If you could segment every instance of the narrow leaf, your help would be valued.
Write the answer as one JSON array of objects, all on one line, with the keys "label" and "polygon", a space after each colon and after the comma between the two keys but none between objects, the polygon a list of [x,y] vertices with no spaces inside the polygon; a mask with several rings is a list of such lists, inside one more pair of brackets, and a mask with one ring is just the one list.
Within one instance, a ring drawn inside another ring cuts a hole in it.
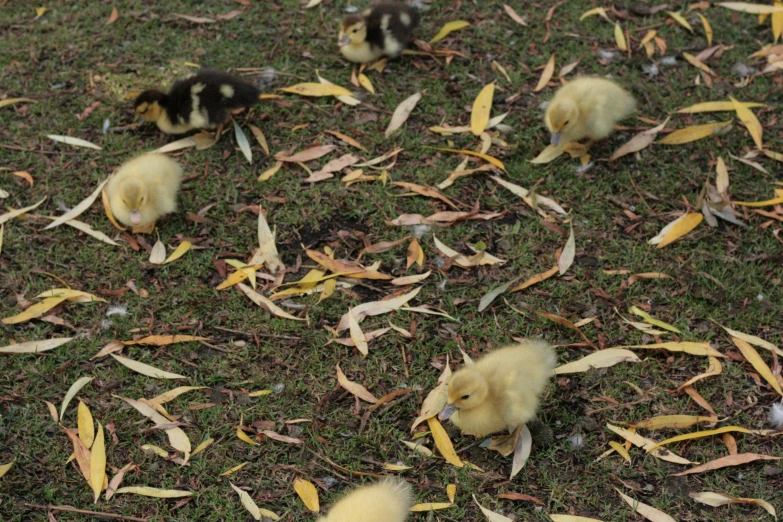
[{"label": "narrow leaf", "polygon": [[232,120],[233,125],[236,139],[239,147],[243,154],[246,158],[251,165],[252,163],[252,151],[247,137],[244,132],[234,120]]},{"label": "narrow leaf", "polygon": [[63,399],[62,405],[61,405],[59,417],[61,421],[64,419],[64,415],[68,405],[75,395],[85,386],[95,378],[93,377],[82,377],[75,382],[69,389]]},{"label": "narrow leaf", "polygon": [[549,59],[536,86],[533,90],[533,92],[539,92],[545,88],[552,77],[554,73],[555,67],[555,54],[552,54]]},{"label": "narrow leaf", "polygon": [[471,114],[471,132],[476,136],[481,135],[486,129],[489,122],[495,88],[494,82],[484,86],[474,101]]},{"label": "narrow leaf", "polygon": [[97,503],[101,493],[106,476],[106,457],[104,439],[104,432],[101,424],[99,421],[97,431],[95,437],[94,443],[91,450],[91,482],[93,490],[94,503]]},{"label": "narrow leaf", "polygon": [[429,42],[430,44],[435,43],[443,39],[450,34],[450,33],[464,28],[470,26],[470,22],[459,20],[451,21],[445,24],[438,32]]},{"label": "narrow leaf", "polygon": [[38,353],[54,349],[65,344],[74,338],[54,338],[41,341],[32,341],[1,347],[0,348],[0,353],[14,353],[18,354],[23,353]]},{"label": "narrow leaf", "polygon": [[108,354],[120,363],[130,369],[140,374],[154,378],[163,379],[187,379],[187,377],[182,375],[167,372],[141,362],[112,354]]},{"label": "narrow leaf", "polygon": [[427,420],[435,444],[441,454],[447,462],[457,467],[462,467],[465,465],[458,456],[448,435],[436,417],[430,417]]},{"label": "narrow leaf", "polygon": [[314,485],[308,481],[297,477],[294,482],[294,489],[305,505],[309,510],[316,513],[319,512],[320,508],[319,500],[317,491]]},{"label": "narrow leaf", "polygon": [[388,138],[405,123],[421,98],[423,94],[419,92],[406,99],[398,105],[393,114],[389,124],[385,132],[385,137]]},{"label": "narrow leaf", "polygon": [[339,385],[354,395],[363,400],[372,404],[378,403],[378,399],[363,386],[348,379],[341,370],[339,364],[336,366],[337,374],[337,378]]}]

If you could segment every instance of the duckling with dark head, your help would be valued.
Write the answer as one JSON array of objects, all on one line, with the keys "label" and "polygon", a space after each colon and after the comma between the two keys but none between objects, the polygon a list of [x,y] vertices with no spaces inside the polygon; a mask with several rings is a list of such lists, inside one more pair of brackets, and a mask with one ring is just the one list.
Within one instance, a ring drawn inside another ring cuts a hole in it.
[{"label": "duckling with dark head", "polygon": [[419,12],[401,1],[387,1],[378,3],[365,10],[361,15],[356,14],[347,16],[341,21],[338,43],[342,55],[351,62],[368,63],[377,60],[382,57],[397,58],[407,46],[411,39],[413,30],[418,26],[420,18]]},{"label": "duckling with dark head", "polygon": [[254,105],[258,100],[260,92],[255,86],[243,80],[222,72],[209,70],[202,70],[191,77],[175,82],[167,94],[157,90],[148,90],[142,93],[136,98],[134,106],[136,114],[144,120],[150,122],[155,122],[161,131],[168,134],[180,134],[197,129],[213,129],[227,123],[233,111]]}]

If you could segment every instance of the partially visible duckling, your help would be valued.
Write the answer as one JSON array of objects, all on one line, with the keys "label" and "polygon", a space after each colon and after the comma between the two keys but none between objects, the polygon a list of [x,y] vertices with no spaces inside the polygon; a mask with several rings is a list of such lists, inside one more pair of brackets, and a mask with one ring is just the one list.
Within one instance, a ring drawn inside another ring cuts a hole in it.
[{"label": "partially visible duckling", "polygon": [[112,213],[117,220],[126,225],[140,228],[155,222],[161,216],[174,212],[177,206],[176,199],[182,175],[182,169],[178,163],[165,155],[152,153],[139,156],[126,162],[114,173],[106,186],[106,191]]},{"label": "partially visible duckling", "polygon": [[401,479],[388,479],[383,481],[356,489],[344,497],[331,507],[326,516],[319,518],[317,522],[404,522],[413,503],[413,497],[411,487]]},{"label": "partially visible duckling", "polygon": [[556,146],[578,141],[586,137],[593,141],[600,140],[610,135],[615,124],[628,116],[634,111],[636,104],[634,97],[613,81],[604,78],[592,77],[579,77],[559,88],[548,105],[545,116],[545,124],[551,133],[551,144]]},{"label": "partially visible duckling", "polygon": [[511,432],[519,425],[527,422],[534,417],[539,405],[540,399],[550,378],[554,373],[556,354],[550,344],[540,340],[531,340],[526,342],[509,346],[493,351],[471,365],[467,365],[455,373],[449,382],[447,404],[440,413],[439,418],[443,420],[448,419],[461,430],[463,434],[481,437],[505,430]]},{"label": "partially visible duckling", "polygon": [[420,16],[418,11],[401,1],[388,1],[379,3],[367,9],[360,15],[349,15],[344,18],[340,27],[338,45],[343,56],[351,62],[368,63],[383,57],[397,58],[407,46],[412,36],[412,32],[418,25]]},{"label": "partially visible duckling", "polygon": [[148,90],[142,93],[136,98],[134,106],[136,114],[146,121],[155,122],[161,131],[170,134],[180,134],[196,129],[212,129],[223,126],[230,118],[232,112],[239,109],[250,107],[258,101],[260,92],[256,87],[243,80],[222,72],[207,70],[202,70],[191,77],[175,82],[168,94],[155,90]]}]

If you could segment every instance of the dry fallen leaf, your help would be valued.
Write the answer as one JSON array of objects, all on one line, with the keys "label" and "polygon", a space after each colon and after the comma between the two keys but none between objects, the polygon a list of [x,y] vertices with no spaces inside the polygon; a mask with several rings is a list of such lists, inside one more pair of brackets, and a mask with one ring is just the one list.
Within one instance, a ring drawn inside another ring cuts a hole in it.
[{"label": "dry fallen leaf", "polygon": [[[182,429],[175,426],[164,430],[169,440],[171,447],[181,452],[185,455],[185,462],[190,458],[191,448],[190,440]],[[159,413],[151,406],[143,402],[119,396],[114,395],[112,396],[121,399],[157,425],[165,425],[171,421]]]},{"label": "dry fallen leaf", "polygon": [[748,130],[755,143],[758,150],[763,150],[763,145],[762,139],[763,135],[763,127],[752,111],[732,97],[730,97],[738,117]]},{"label": "dry fallen leaf", "polygon": [[340,368],[339,363],[336,368],[337,372],[337,378],[339,385],[357,397],[369,403],[374,404],[378,402],[378,399],[367,390],[364,386],[349,380],[346,377]]},{"label": "dry fallen leaf", "polygon": [[761,499],[749,498],[739,498],[719,493],[711,492],[699,492],[697,493],[689,493],[689,496],[698,502],[716,507],[732,504],[752,504],[757,505],[763,508],[777,520],[775,508],[769,503]]},{"label": "dry fallen leaf", "polygon": [[153,378],[164,379],[187,379],[187,377],[185,376],[165,371],[135,360],[130,359],[112,354],[108,354],[112,357],[126,367],[136,372]]},{"label": "dry fallen leaf", "polygon": [[84,444],[86,448],[91,449],[95,437],[94,426],[94,421],[91,413],[86,404],[80,400],[77,409],[77,420],[78,434],[80,439]]},{"label": "dry fallen leaf", "polygon": [[662,343],[654,343],[643,345],[631,345],[619,346],[618,348],[662,349],[675,352],[682,352],[699,356],[708,356],[722,358],[727,357],[711,347],[709,342],[664,342]]},{"label": "dry fallen leaf", "polygon": [[655,139],[660,131],[664,129],[670,118],[667,118],[662,124],[650,129],[643,131],[632,138],[615,151],[609,159],[613,161],[625,155],[643,150],[651,144]]},{"label": "dry fallen leaf", "polygon": [[56,338],[39,341],[30,341],[22,343],[14,344],[8,346],[0,347],[0,353],[12,353],[16,354],[25,353],[38,353],[54,349],[72,340],[74,338]]},{"label": "dry fallen leaf", "polygon": [[770,14],[783,12],[783,7],[742,2],[724,2],[716,4],[716,5],[730,9],[751,14]]},{"label": "dry fallen leaf", "polygon": [[677,522],[675,519],[663,512],[653,507],[640,502],[625,495],[615,488],[615,489],[629,506],[641,515],[652,522]]},{"label": "dry fallen leaf", "polygon": [[156,265],[162,265],[166,258],[166,250],[165,246],[159,238],[154,245],[150,254],[149,263]]},{"label": "dry fallen leaf", "polygon": [[307,96],[317,97],[328,96],[349,96],[352,94],[349,90],[334,84],[314,83],[301,83],[295,85],[280,89],[285,92]]},{"label": "dry fallen leaf", "polygon": [[85,386],[95,378],[93,377],[82,377],[75,382],[69,389],[64,397],[60,410],[59,418],[62,420],[68,405],[75,395]]},{"label": "dry fallen leaf", "polygon": [[732,337],[732,341],[737,347],[739,349],[743,356],[754,368],[770,385],[778,394],[783,395],[783,391],[775,376],[767,364],[753,347],[746,341],[740,338]]},{"label": "dry fallen leaf", "polygon": [[543,70],[542,74],[536,86],[533,90],[533,92],[539,92],[545,88],[552,77],[554,73],[555,67],[555,54],[552,54],[546,65]]},{"label": "dry fallen leaf", "polygon": [[732,432],[737,432],[750,434],[754,433],[753,431],[748,429],[737,426],[725,426],[720,428],[709,430],[688,433],[667,439],[657,443],[649,448],[645,448],[648,453],[661,447],[672,443],[687,440],[702,438]]},{"label": "dry fallen leaf", "polygon": [[434,442],[439,451],[445,460],[456,467],[462,467],[465,465],[458,456],[448,435],[436,417],[433,416],[427,419]]},{"label": "dry fallen leaf", "polygon": [[106,25],[109,25],[113,23],[118,20],[119,14],[117,8],[113,8],[109,17],[106,22]]},{"label": "dry fallen leaf", "polygon": [[564,275],[574,262],[575,256],[575,242],[573,224],[571,224],[569,236],[558,261],[558,266],[560,275]]},{"label": "dry fallen leaf", "polygon": [[232,120],[236,140],[239,147],[245,157],[252,166],[252,151],[250,147],[250,144],[244,132],[234,120]]},{"label": "dry fallen leaf", "polygon": [[494,82],[483,87],[476,98],[472,107],[471,118],[471,132],[476,136],[481,135],[487,128],[490,118],[495,88]]},{"label": "dry fallen leaf", "polygon": [[6,464],[0,464],[0,478],[1,478],[6,475],[9,470],[10,470],[14,463],[14,461],[12,461]]},{"label": "dry fallen leaf", "polygon": [[129,487],[124,487],[116,490],[115,494],[127,493],[156,498],[175,498],[188,497],[193,495],[193,493],[189,491],[179,490],[172,490],[141,486],[133,486]]},{"label": "dry fallen leaf", "polygon": [[343,315],[336,329],[339,333],[349,328],[349,314],[353,314],[357,322],[361,322],[365,317],[378,315],[388,313],[399,309],[413,299],[420,292],[422,287],[417,287],[411,291],[398,297],[379,301],[366,302],[351,308],[349,312]]},{"label": "dry fallen leaf", "polygon": [[388,138],[406,122],[419,101],[422,97],[422,93],[419,92],[409,97],[398,105],[394,112],[387,128],[385,131],[385,137]]},{"label": "dry fallen leaf", "polygon": [[[643,449],[652,448],[657,444],[652,440],[629,430],[608,424],[607,428],[622,437],[633,445]],[[664,448],[659,447],[650,451],[650,454],[659,459],[669,462],[686,465],[695,463],[681,457],[669,450]]]},{"label": "dry fallen leaf", "polygon": [[614,33],[615,39],[617,46],[620,51],[624,52],[628,51],[628,47],[626,39],[622,29],[618,21],[615,24]]},{"label": "dry fallen leaf", "polygon": [[293,485],[295,491],[309,510],[316,513],[319,512],[320,508],[319,500],[317,491],[314,485],[308,481],[300,478],[296,478]]},{"label": "dry fallen leaf", "polygon": [[84,148],[89,148],[97,150],[102,150],[102,148],[88,141],[78,138],[68,136],[56,135],[47,135],[47,137],[57,142]]},{"label": "dry fallen leaf", "polygon": [[409,511],[412,512],[428,512],[438,510],[446,509],[455,507],[453,503],[419,503],[411,507]]},{"label": "dry fallen leaf", "polygon": [[772,456],[749,453],[743,453],[741,454],[731,455],[713,460],[702,465],[671,475],[674,476],[680,476],[718,469],[731,466],[736,466],[760,460],[779,460],[782,458]]},{"label": "dry fallen leaf", "polygon": [[630,424],[634,427],[638,429],[658,430],[663,429],[681,429],[693,427],[701,423],[714,423],[715,419],[710,417],[683,415],[665,415],[651,418],[644,421],[637,422]]},{"label": "dry fallen leaf", "polygon": [[723,122],[713,123],[688,127],[675,131],[658,141],[659,144],[672,145],[678,145],[692,142],[714,135],[719,134],[731,126],[731,121]]},{"label": "dry fallen leaf", "polygon": [[593,368],[604,368],[616,365],[621,362],[642,362],[636,354],[628,350],[613,348],[609,348],[595,352],[576,361],[560,366],[555,369],[555,374],[559,375],[585,372]]},{"label": "dry fallen leaf", "polygon": [[422,404],[420,414],[412,425],[411,432],[422,422],[437,415],[443,408],[446,404],[447,400],[447,393],[448,383],[452,374],[447,358],[447,362],[441,375],[438,380],[438,386],[429,393]]},{"label": "dry fallen leaf", "polygon": [[523,18],[520,17],[513,8],[506,4],[503,4],[504,9],[507,14],[517,23],[523,26],[527,26],[528,25]]},{"label": "dry fallen leaf", "polygon": [[97,430],[95,437],[94,443],[91,449],[90,470],[91,468],[91,482],[93,490],[94,499],[94,503],[97,503],[101,493],[106,476],[106,458],[103,427],[99,421]]},{"label": "dry fallen leaf", "polygon": [[459,20],[451,21],[445,24],[433,38],[429,42],[430,44],[435,43],[443,39],[451,33],[451,32],[470,26],[470,22]]},{"label": "dry fallen leaf", "polygon": [[688,213],[675,220],[662,229],[658,235],[648,241],[648,243],[657,245],[657,248],[662,248],[667,245],[672,243],[685,236],[699,225],[703,219],[702,213]]},{"label": "dry fallen leaf", "polygon": [[100,195],[104,185],[106,184],[108,180],[104,180],[92,194],[78,204],[72,209],[56,219],[42,230],[47,230],[60,225],[78,216],[90,207],[95,200]]},{"label": "dry fallen leaf", "polygon": [[514,522],[509,518],[504,516],[485,508],[479,503],[474,494],[472,497],[474,501],[478,506],[482,512],[487,518],[489,522]]}]

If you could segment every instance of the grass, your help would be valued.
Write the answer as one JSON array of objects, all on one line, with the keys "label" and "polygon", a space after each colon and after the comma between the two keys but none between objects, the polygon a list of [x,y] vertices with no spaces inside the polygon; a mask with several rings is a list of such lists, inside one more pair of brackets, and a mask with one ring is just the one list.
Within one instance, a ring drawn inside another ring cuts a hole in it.
[{"label": "grass", "polygon": [[[470,497],[517,520],[547,520],[546,513],[571,513],[611,521],[639,520],[611,488],[615,487],[682,520],[726,521],[762,516],[757,507],[712,508],[693,503],[688,492],[715,491],[783,504],[780,465],[773,461],[682,477],[670,476],[683,468],[632,451],[631,467],[614,456],[595,462],[615,436],[604,428],[607,421],[635,421],[662,414],[705,414],[690,398],[670,391],[707,368],[704,359],[676,353],[641,352],[643,362],[557,378],[543,402],[532,459],[514,482],[505,482],[511,462],[475,446],[461,455],[486,470],[483,474],[418,457],[402,446],[425,393],[435,385],[446,356],[459,359],[459,347],[475,357],[516,337],[541,336],[560,346],[582,341],[577,335],[534,314],[541,309],[573,320],[598,317],[582,331],[603,348],[651,341],[618,318],[632,305],[651,307],[653,315],[682,329],[682,340],[709,341],[722,352],[738,353],[714,321],[781,344],[781,243],[759,215],[748,214],[748,229],[722,223],[716,228],[701,226],[681,241],[660,251],[646,242],[695,199],[719,154],[729,163],[734,200],[768,200],[774,178],[728,157],[753,149],[752,140],[739,122],[728,135],[674,147],[656,146],[613,163],[602,161],[634,132],[623,132],[594,147],[595,166],[581,174],[570,159],[539,167],[528,162],[549,141],[539,106],[554,90],[532,93],[542,67],[554,52],[558,67],[580,59],[576,74],[611,74],[636,93],[642,117],[660,121],[681,106],[728,97],[771,103],[758,113],[769,149],[783,151],[775,106],[779,76],[760,76],[741,88],[731,68],[772,39],[768,25],[758,26],[754,17],[715,8],[706,11],[718,43],[734,46],[709,64],[718,75],[711,88],[693,84],[696,70],[681,60],[650,79],[641,70],[649,61],[638,51],[601,65],[596,49],[613,49],[613,27],[598,17],[578,20],[594,3],[576,0],[555,9],[547,42],[546,5],[509,2],[531,25],[521,28],[504,14],[501,3],[433,1],[418,36],[425,40],[448,20],[465,19],[473,24],[443,43],[469,57],[451,61],[408,56],[369,76],[378,93],[357,108],[337,107],[335,100],[295,98],[262,103],[237,121],[262,127],[274,153],[334,141],[323,130],[347,132],[367,147],[371,159],[397,146],[406,149],[389,173],[391,179],[435,186],[461,161],[425,147],[476,148],[472,135],[442,138],[425,129],[441,123],[467,125],[470,106],[483,84],[498,81],[493,115],[508,111],[512,133],[497,135],[509,145],[489,150],[505,162],[510,181],[550,196],[573,213],[577,258],[567,275],[498,299],[484,314],[475,311],[481,295],[501,283],[547,270],[565,240],[516,197],[481,174],[459,180],[444,193],[468,207],[478,200],[482,211],[504,211],[501,219],[434,228],[421,237],[431,275],[415,304],[435,305],[459,321],[403,312],[364,321],[365,332],[392,322],[417,333],[410,341],[391,333],[374,343],[366,360],[353,349],[329,342],[328,330],[348,308],[391,292],[382,283],[338,293],[320,304],[316,295],[289,300],[306,306],[307,323],[271,318],[236,290],[217,291],[216,259],[248,259],[256,245],[256,215],[244,207],[260,204],[275,227],[282,260],[292,271],[285,281],[300,279],[311,265],[302,248],[333,248],[338,258],[355,259],[363,247],[362,234],[372,243],[401,239],[413,230],[384,223],[403,213],[431,214],[447,208],[433,199],[394,197],[401,191],[375,182],[345,187],[333,179],[307,186],[300,169],[287,167],[263,185],[255,178],[273,164],[256,144],[252,166],[240,154],[230,133],[210,150],[186,150],[179,158],[192,180],[183,185],[180,212],[165,219],[156,231],[171,250],[185,237],[200,246],[172,265],[157,268],[110,227],[97,204],[80,218],[118,239],[116,249],[63,226],[43,233],[41,220],[17,219],[7,223],[0,263],[0,292],[4,317],[19,312],[16,295],[28,298],[61,285],[48,274],[128,308],[128,316],[105,317],[108,304],[67,304],[56,313],[73,328],[37,321],[3,328],[0,343],[74,335],[75,341],[47,354],[6,356],[0,378],[0,462],[17,461],[0,483],[0,520],[39,520],[44,514],[25,504],[65,504],[92,510],[90,489],[67,459],[73,448],[49,416],[43,400],[59,405],[68,387],[83,375],[96,377],[78,396],[118,438],[107,440],[109,466],[138,465],[122,484],[192,490],[194,500],[174,510],[175,502],[122,494],[93,509],[153,520],[249,520],[221,472],[245,461],[251,463],[229,479],[249,491],[258,504],[296,521],[312,519],[290,486],[297,475],[318,482],[322,506],[328,506],[350,486],[367,480],[344,471],[382,473],[382,462],[405,462],[419,502],[445,501],[445,484],[458,483],[456,507],[436,514],[438,520],[479,520],[482,516]],[[35,186],[0,170],[0,185],[11,195],[2,206],[18,209],[48,196],[38,213],[57,216],[57,201],[72,207],[124,160],[173,140],[151,127],[102,134],[104,119],[114,128],[134,123],[127,94],[170,82],[190,70],[187,61],[216,68],[271,67],[280,72],[275,87],[315,79],[315,69],[334,83],[350,85],[351,67],[335,53],[336,23],[348,2],[327,0],[318,8],[303,11],[293,0],[270,2],[118,2],[119,20],[106,26],[112,6],[51,2],[37,21],[32,4],[12,2],[2,8],[2,95],[31,97],[37,102],[0,108],[1,167],[31,172]],[[211,436],[216,442],[184,468],[139,449],[145,443],[169,449],[166,437],[113,395],[150,398],[176,385],[132,373],[110,359],[89,360],[106,343],[149,333],[205,335],[217,349],[198,343],[126,350],[129,357],[189,376],[188,385],[206,386],[166,405],[181,421],[194,446]],[[728,358],[723,374],[695,385],[725,424],[761,429],[775,393],[751,379],[750,366]],[[660,14],[623,21],[637,40],[653,25],[668,43],[668,54],[697,53],[706,46],[696,17],[692,35]],[[335,364],[378,396],[407,387],[422,388],[371,414],[362,433],[355,400],[335,383]],[[504,266],[440,272],[432,234],[461,252],[482,240],[490,253],[509,260]],[[305,440],[301,447],[265,439],[252,448],[234,436],[239,422],[266,422],[282,434]],[[387,140],[382,135],[394,107],[417,90],[425,95],[401,132]],[[705,462],[728,454],[719,438],[706,438],[672,448],[693,461]],[[738,451],[781,455],[780,439],[737,434]],[[394,276],[404,275],[405,247],[362,258]],[[70,134],[102,145],[102,152],[56,145],[45,134]],[[627,283],[627,276],[605,274],[617,270],[670,273],[674,278]],[[194,24],[171,16],[176,13],[213,18],[239,8],[243,15],[211,24]],[[669,127],[726,120],[730,114],[674,116]],[[502,492],[522,492],[540,498],[547,506],[497,499]],[[560,348],[560,362],[575,360],[591,350],[573,346]],[[248,399],[247,392],[282,385],[282,392]],[[475,442],[450,431],[458,450]],[[204,224],[187,218],[210,205]],[[508,71],[511,83],[491,68],[494,59]],[[83,520],[85,516],[57,512],[57,520]],[[75,401],[63,421],[75,428]],[[96,100],[101,103],[82,120],[75,118]],[[130,280],[149,297],[125,290]],[[771,160],[759,159],[772,174],[778,169]],[[625,124],[642,129],[649,124],[631,119]],[[659,440],[678,432],[650,434]]]}]

